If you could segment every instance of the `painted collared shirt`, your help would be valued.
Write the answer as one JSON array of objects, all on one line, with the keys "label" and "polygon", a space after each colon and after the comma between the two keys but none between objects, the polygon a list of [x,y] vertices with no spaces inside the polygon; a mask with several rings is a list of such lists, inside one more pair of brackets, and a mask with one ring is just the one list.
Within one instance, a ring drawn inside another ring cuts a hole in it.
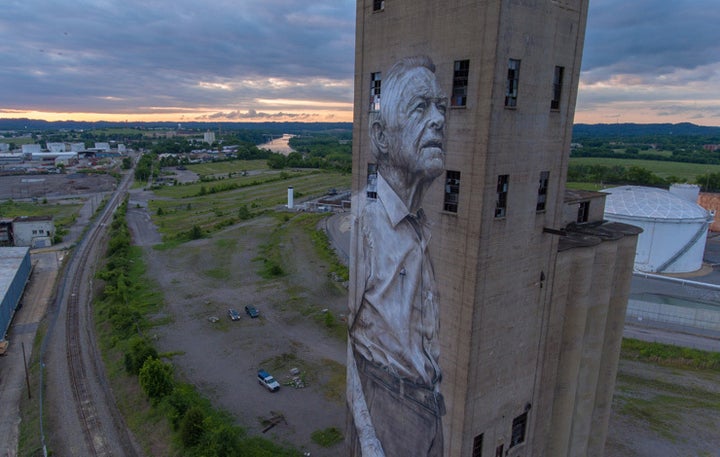
[{"label": "painted collared shirt", "polygon": [[352,320],[350,335],[355,350],[368,360],[377,364],[400,377],[428,387],[436,386],[440,380],[438,331],[439,321],[437,295],[432,265],[427,250],[430,234],[426,218],[421,210],[415,215],[410,214],[406,206],[385,180],[378,173],[377,188],[377,199],[367,203],[359,219],[359,241],[358,286],[365,292],[351,306]]}]

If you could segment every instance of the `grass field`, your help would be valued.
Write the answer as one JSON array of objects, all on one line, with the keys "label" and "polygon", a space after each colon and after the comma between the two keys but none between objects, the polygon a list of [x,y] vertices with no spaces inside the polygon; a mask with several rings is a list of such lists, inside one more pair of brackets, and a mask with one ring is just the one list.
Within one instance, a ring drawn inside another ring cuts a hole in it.
[{"label": "grass field", "polygon": [[227,173],[239,173],[243,171],[247,171],[264,170],[268,169],[267,160],[238,160],[223,162],[214,162],[188,165],[187,169],[196,173],[201,176],[206,176]]},{"label": "grass field", "polygon": [[716,165],[676,162],[633,159],[621,159],[605,158],[584,157],[580,158],[570,158],[570,165],[578,164],[587,165],[600,165],[609,167],[619,165],[627,167],[635,166],[643,168],[648,170],[663,178],[670,176],[675,176],[684,180],[690,183],[694,183],[699,175],[710,173],[720,173],[720,165]]},{"label": "grass field", "polygon": [[70,226],[76,218],[82,205],[80,201],[76,204],[59,204],[39,203],[17,202],[11,200],[0,203],[0,217],[7,217],[9,218],[21,216],[52,216],[56,227],[61,229]]},{"label": "grass field", "polygon": [[[212,232],[245,219],[282,206],[287,203],[287,189],[292,185],[297,204],[307,198],[321,197],[331,188],[350,188],[351,175],[319,170],[284,171],[280,172],[274,170],[250,176],[241,176],[228,179],[177,186],[163,187],[154,191],[158,198],[150,202],[150,209],[153,219],[167,241],[174,239],[196,226],[206,232]],[[220,174],[228,169],[217,169]]]}]

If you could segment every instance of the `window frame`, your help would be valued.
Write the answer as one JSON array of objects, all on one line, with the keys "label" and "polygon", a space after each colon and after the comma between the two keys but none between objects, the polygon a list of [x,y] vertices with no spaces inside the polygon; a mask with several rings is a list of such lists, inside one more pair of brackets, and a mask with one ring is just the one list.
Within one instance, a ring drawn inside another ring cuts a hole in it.
[{"label": "window frame", "polygon": [[472,455],[472,457],[482,457],[482,451],[484,438],[484,434],[480,434],[475,436],[473,440]]},{"label": "window frame", "polygon": [[366,189],[366,197],[369,199],[377,199],[377,176],[378,176],[376,163],[368,163],[367,166]]},{"label": "window frame", "polygon": [[536,205],[536,212],[542,212],[546,210],[547,202],[547,198],[549,183],[549,179],[550,171],[541,171],[539,179],[537,200]]},{"label": "window frame", "polygon": [[519,89],[519,75],[521,64],[521,59],[515,59],[509,58],[508,63],[506,84],[505,99],[505,107],[510,108],[515,108],[517,105],[517,101]]},{"label": "window frame", "polygon": [[509,187],[509,174],[498,175],[496,192],[495,218],[498,219],[506,217],[507,213],[507,203]]},{"label": "window frame", "polygon": [[562,90],[564,77],[564,66],[554,66],[553,85],[553,96],[551,100],[551,104],[550,109],[554,111],[559,111],[562,94]]},{"label": "window frame", "polygon": [[461,172],[454,170],[446,170],[444,199],[443,202],[443,210],[447,212],[456,213],[458,212],[459,200],[459,195]]},{"label": "window frame", "polygon": [[525,442],[527,430],[528,416],[528,412],[526,411],[513,419],[511,431],[511,437],[509,445],[509,449],[521,444]]},{"label": "window frame", "polygon": [[467,100],[469,77],[469,72],[470,62],[468,58],[463,60],[455,60],[453,66],[453,81],[451,101],[451,107],[467,107]]},{"label": "window frame", "polygon": [[583,223],[588,222],[589,218],[590,208],[590,202],[591,201],[588,200],[579,202],[578,206],[578,210],[576,222],[579,223]]},{"label": "window frame", "polygon": [[370,102],[369,111],[376,112],[380,110],[381,95],[382,77],[382,72],[371,72],[370,75]]}]

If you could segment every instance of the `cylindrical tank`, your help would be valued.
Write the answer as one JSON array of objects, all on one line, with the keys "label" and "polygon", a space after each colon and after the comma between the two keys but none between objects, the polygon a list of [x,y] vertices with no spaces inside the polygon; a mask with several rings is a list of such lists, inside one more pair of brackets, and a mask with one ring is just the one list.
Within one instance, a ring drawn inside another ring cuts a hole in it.
[{"label": "cylindrical tank", "polygon": [[291,186],[289,187],[288,188],[288,193],[287,195],[288,201],[287,205],[288,209],[293,209],[294,205],[293,198],[294,197],[293,192],[293,187]]},{"label": "cylindrical tank", "polygon": [[637,186],[624,186],[603,190],[609,194],[606,201],[604,218],[608,220],[634,225],[643,229],[643,233],[639,235],[635,259],[635,269],[646,272],[678,273],[695,271],[701,269],[708,227],[712,219],[710,214],[697,204],[677,196],[666,190]]},{"label": "cylindrical tank", "polygon": [[685,200],[693,203],[697,203],[700,189],[700,186],[694,184],[680,183],[675,183],[670,186],[669,192],[674,195],[684,199]]}]

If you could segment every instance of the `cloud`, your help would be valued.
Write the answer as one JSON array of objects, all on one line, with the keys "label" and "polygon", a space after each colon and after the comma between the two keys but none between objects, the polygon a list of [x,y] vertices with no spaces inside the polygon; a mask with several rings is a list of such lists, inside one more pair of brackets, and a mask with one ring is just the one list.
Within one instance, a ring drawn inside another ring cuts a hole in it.
[{"label": "cloud", "polygon": [[[257,97],[288,98],[294,91],[305,98],[346,102],[352,100],[352,78],[354,55],[354,2],[347,0],[323,0],[312,2],[273,0],[214,0],[202,2],[186,0],[162,1],[128,0],[118,2],[99,0],[78,0],[71,2],[57,2],[53,0],[7,0],[0,15],[0,87],[12,89],[0,96],[3,107],[44,110],[130,111],[139,106],[172,106],[212,109],[248,105]],[[311,84],[322,79],[330,84]],[[258,83],[242,85],[242,80]],[[275,84],[284,80],[288,85]]]}]

